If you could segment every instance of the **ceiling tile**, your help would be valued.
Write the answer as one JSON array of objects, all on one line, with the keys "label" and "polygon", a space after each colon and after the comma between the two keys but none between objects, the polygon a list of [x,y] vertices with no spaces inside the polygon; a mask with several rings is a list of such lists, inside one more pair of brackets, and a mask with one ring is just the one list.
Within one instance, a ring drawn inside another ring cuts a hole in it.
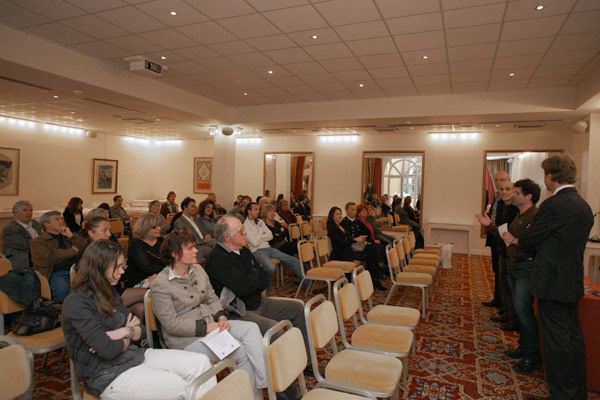
[{"label": "ceiling tile", "polygon": [[390,18],[421,14],[439,11],[439,0],[421,0],[417,1],[411,0],[374,0],[384,18]]},{"label": "ceiling tile", "polygon": [[547,87],[566,86],[570,81],[573,76],[565,76],[532,78],[529,82],[527,86],[528,89],[542,88]]},{"label": "ceiling tile", "polygon": [[453,87],[455,83],[462,83],[479,82],[483,82],[487,83],[490,77],[490,73],[486,71],[485,72],[480,72],[458,73],[454,73],[450,75]]},{"label": "ceiling tile", "polygon": [[590,32],[596,32],[600,30],[600,9],[595,11],[590,11],[578,13],[571,14],[565,24],[562,28],[560,32],[562,34],[572,34]]},{"label": "ceiling tile", "polygon": [[561,65],[553,66],[541,66],[534,72],[533,79],[544,77],[566,76],[567,75],[571,76],[571,77],[575,75],[583,68],[584,64],[580,63],[580,64]]},{"label": "ceiling tile", "polygon": [[300,78],[293,76],[287,76],[283,77],[274,77],[270,78],[270,81],[277,86],[281,87],[294,86],[304,85],[304,80],[303,82]]},{"label": "ceiling tile", "polygon": [[442,19],[440,11],[435,13],[430,13],[390,19],[386,20],[389,28],[392,35],[399,35],[419,32],[434,31],[443,29]]},{"label": "ceiling tile", "polygon": [[196,0],[186,0],[190,5],[203,13],[212,19],[219,19],[254,13],[256,11],[243,0],[220,0],[216,1]]},{"label": "ceiling tile", "polygon": [[501,39],[503,41],[554,36],[557,34],[566,16],[565,15],[552,17],[532,19],[507,22],[504,23]]},{"label": "ceiling tile", "polygon": [[[356,92],[360,91],[364,91],[376,88],[379,89],[378,85],[377,85],[376,81],[367,79],[369,80],[350,81],[341,83],[346,87],[346,88],[356,93]],[[362,87],[358,85],[363,85]]]},{"label": "ceiling tile", "polygon": [[600,9],[600,3],[596,0],[579,0],[576,5],[573,11],[577,12]]},{"label": "ceiling tile", "polygon": [[325,70],[319,63],[312,61],[308,62],[285,64],[285,68],[293,74],[296,75],[304,75],[320,73],[325,73]]},{"label": "ceiling tile", "polygon": [[395,67],[377,68],[372,68],[368,69],[371,76],[378,80],[381,79],[391,78],[408,77],[408,72],[404,66],[393,66]]},{"label": "ceiling tile", "polygon": [[261,53],[255,52],[256,53],[241,54],[229,56],[229,57],[233,62],[238,64],[238,66],[250,67],[254,67],[269,66],[273,64],[272,60]]},{"label": "ceiling tile", "polygon": [[128,32],[93,15],[86,15],[61,21],[65,25],[77,30],[81,31],[98,39],[105,39],[113,37],[129,35]]},{"label": "ceiling tile", "polygon": [[467,26],[489,24],[502,22],[505,7],[504,3],[495,4],[447,11],[444,11],[444,19],[446,29]]},{"label": "ceiling tile", "polygon": [[331,73],[335,76],[336,80],[337,79],[341,82],[357,81],[362,80],[371,80],[372,78],[366,70],[362,69],[361,70],[351,71],[343,71]]},{"label": "ceiling tile", "polygon": [[422,85],[417,85],[417,89],[420,95],[446,94],[451,93],[451,89],[450,84],[420,84]]},{"label": "ceiling tile", "polygon": [[534,18],[539,18],[557,15],[567,14],[571,9],[576,0],[544,0],[542,4],[546,7],[543,10],[539,11],[535,9],[537,3],[532,1],[509,1],[506,13],[505,20],[506,21]]},{"label": "ceiling tile", "polygon": [[[438,63],[447,61],[447,56],[446,49],[442,48],[443,49],[433,49],[423,50],[408,52],[402,52],[401,55],[406,65],[421,65],[425,64]],[[427,59],[423,59],[423,55],[427,57]]]},{"label": "ceiling tile", "polygon": [[16,5],[4,1],[1,5],[0,20],[4,21],[12,26],[20,28],[43,23],[51,21],[49,19],[37,14],[29,11]]},{"label": "ceiling tile", "polygon": [[502,24],[491,24],[487,25],[484,25],[450,29],[446,30],[446,35],[447,43],[449,47],[486,43],[496,43],[500,34],[500,31]]},{"label": "ceiling tile", "polygon": [[356,97],[364,99],[369,99],[385,97],[385,93],[379,88],[375,88],[367,89],[369,88],[364,88],[362,89],[354,90],[353,92],[356,96]]},{"label": "ceiling tile", "polygon": [[197,74],[209,71],[207,69],[191,61],[187,61],[173,62],[168,64],[169,70],[174,70],[186,75]]},{"label": "ceiling tile", "polygon": [[448,67],[448,63],[435,63],[437,64],[416,65],[412,65],[406,66],[411,76],[415,77],[416,76],[436,75],[445,74],[449,74]]},{"label": "ceiling tile", "polygon": [[326,73],[321,73],[319,74],[315,74],[302,76],[301,79],[303,79],[306,83],[316,85],[316,84],[327,83],[337,82],[335,78],[330,74]]},{"label": "ceiling tile", "polygon": [[195,46],[192,47],[174,50],[174,54],[175,53],[189,60],[195,60],[199,59],[215,57],[219,55],[219,54],[209,48],[205,46]]},{"label": "ceiling tile", "polygon": [[346,89],[342,90],[344,91],[331,92],[326,94],[327,98],[331,100],[341,100],[356,99],[356,96],[350,91]]},{"label": "ceiling tile", "polygon": [[95,40],[95,38],[75,30],[60,23],[56,22],[34,26],[27,28],[28,31],[33,32],[47,39],[57,41],[69,45],[86,42],[93,41]]},{"label": "ceiling tile", "polygon": [[363,68],[361,63],[354,56],[349,58],[342,58],[330,60],[326,60],[320,61],[321,65],[330,72],[346,71],[355,70]]},{"label": "ceiling tile", "polygon": [[478,82],[458,82],[452,81],[452,93],[468,93],[487,92],[488,81],[482,82],[484,81]]},{"label": "ceiling tile", "polygon": [[250,14],[252,15],[247,15],[224,19],[218,21],[220,25],[221,25],[240,38],[246,39],[251,38],[271,35],[280,34],[279,30],[274,26],[260,14]]},{"label": "ceiling tile", "polygon": [[220,72],[220,76],[221,75],[227,78],[235,83],[240,83],[238,81],[243,81],[256,79],[260,78],[250,70],[242,69],[236,69],[238,70],[224,71]]},{"label": "ceiling tile", "polygon": [[163,48],[171,50],[173,49],[191,47],[197,45],[198,43],[172,28],[162,30],[143,33],[137,35],[147,40],[158,45]]},{"label": "ceiling tile", "polygon": [[390,67],[399,66],[403,66],[403,61],[398,53],[391,53],[389,54],[362,56],[358,58],[367,69],[376,68]]},{"label": "ceiling tile", "polygon": [[292,48],[288,49],[273,50],[264,52],[265,56],[266,55],[276,62],[280,64],[285,64],[305,62],[312,61],[312,58],[304,51],[300,48]]},{"label": "ceiling tile", "polygon": [[94,42],[89,42],[81,44],[74,45],[73,47],[90,55],[96,58],[102,59],[115,58],[117,57],[121,59],[126,56],[131,54],[127,51],[107,43],[103,41],[96,41]]},{"label": "ceiling tile", "polygon": [[303,84],[302,85],[286,86],[281,88],[295,95],[302,94],[304,94],[317,93],[316,89],[315,89],[311,86]]},{"label": "ceiling tile", "polygon": [[207,22],[184,26],[176,28],[177,30],[200,43],[205,44],[209,44],[230,41],[238,39],[232,34],[215,23],[211,21],[212,22]]},{"label": "ceiling tile", "polygon": [[405,96],[417,95],[418,94],[414,86],[405,86],[403,87],[395,87],[383,88],[384,92],[390,97]]},{"label": "ceiling tile", "polygon": [[541,66],[562,65],[570,64],[587,63],[594,57],[598,54],[597,50],[593,49],[589,49],[587,50],[580,50],[560,52],[555,52],[547,53],[544,58],[540,64]]},{"label": "ceiling tile", "polygon": [[394,39],[400,52],[409,51],[427,49],[440,48],[445,47],[445,43],[443,31],[434,31],[394,36]]},{"label": "ceiling tile", "polygon": [[89,13],[94,13],[110,9],[122,7],[128,5],[121,0],[105,0],[101,1],[93,0],[66,0],[76,6],[83,9]]},{"label": "ceiling tile", "polygon": [[555,40],[550,49],[551,52],[561,51],[565,51],[583,49],[600,49],[600,34],[593,32],[595,33],[586,33],[571,35],[559,35]]},{"label": "ceiling tile", "polygon": [[328,44],[313,46],[308,46],[304,48],[312,57],[318,60],[322,60],[340,58],[352,56],[352,54],[348,48],[342,43],[332,43]]},{"label": "ceiling tile", "polygon": [[442,7],[444,10],[448,10],[462,8],[485,5],[490,4],[497,3],[503,0],[442,0]]},{"label": "ceiling tile", "polygon": [[376,80],[380,87],[384,89],[402,87],[411,86],[412,88],[412,80],[408,77],[398,77],[396,78],[392,78],[378,79]]},{"label": "ceiling tile", "polygon": [[[186,59],[182,56],[170,51],[158,51],[160,52],[150,53],[146,53],[145,55],[148,59],[161,63],[165,63],[183,61]],[[166,57],[164,61],[160,58],[164,56],[165,57]]]},{"label": "ceiling tile", "polygon": [[166,28],[164,24],[146,14],[134,7],[131,6],[125,7],[102,12],[95,15],[121,28],[133,33],[137,33],[149,31]]},{"label": "ceiling tile", "polygon": [[546,52],[553,39],[552,37],[548,37],[542,38],[510,41],[508,42],[500,42],[498,46],[497,57],[503,57],[534,54]]},{"label": "ceiling tile", "polygon": [[267,11],[275,9],[285,8],[290,7],[301,5],[308,4],[308,0],[278,0],[274,2],[273,0],[247,0],[253,7],[260,11]]},{"label": "ceiling tile", "polygon": [[448,56],[450,61],[456,61],[476,59],[490,58],[494,57],[496,49],[496,44],[480,44],[478,45],[461,46],[448,48]]},{"label": "ceiling tile", "polygon": [[266,12],[263,15],[267,18],[283,32],[288,32],[303,31],[313,29],[326,28],[328,24],[311,5],[289,8]]},{"label": "ceiling tile", "polygon": [[131,35],[129,36],[120,37],[116,38],[108,39],[107,42],[128,51],[133,55],[142,55],[145,53],[161,51],[161,47],[146,40],[138,36]]},{"label": "ceiling tile", "polygon": [[255,52],[256,50],[245,42],[241,40],[234,41],[207,45],[209,48],[213,50],[222,55],[231,55],[247,53]]},{"label": "ceiling tile", "polygon": [[305,101],[325,101],[329,98],[322,94],[318,93],[308,93],[306,94],[296,94],[296,98],[297,97]]},{"label": "ceiling tile", "polygon": [[346,41],[364,39],[387,36],[390,34],[383,21],[377,20],[379,21],[374,21],[349,25],[335,27],[335,30],[342,39]]},{"label": "ceiling tile", "polygon": [[453,61],[449,63],[449,67],[452,74],[472,72],[487,71],[491,70],[494,61],[491,57],[487,59],[466,60],[462,61]]},{"label": "ceiling tile", "polygon": [[[327,21],[333,26],[350,24],[375,20],[382,19],[377,9],[371,1],[359,0],[333,0],[327,2],[315,4],[315,6]],[[343,13],[339,11],[343,9]]]},{"label": "ceiling tile", "polygon": [[257,92],[266,96],[283,95],[288,95],[290,94],[283,89],[275,87],[271,88],[256,89]]},{"label": "ceiling tile", "polygon": [[[137,5],[136,8],[140,9],[168,26],[179,26],[208,21],[208,18],[181,0],[159,0]],[[173,11],[178,14],[174,16],[170,14]]]},{"label": "ceiling tile", "polygon": [[[269,79],[273,77],[284,76],[291,76],[292,74],[282,66],[273,65],[269,65],[268,67],[261,66],[257,67],[252,67],[251,70],[257,75],[261,77]],[[273,71],[273,74],[269,74],[268,71]]]},{"label": "ceiling tile", "polygon": [[227,57],[215,57],[213,58],[209,58],[201,59],[197,60],[197,63],[213,71],[219,72],[226,70],[232,70],[239,69],[241,65],[237,64]]},{"label": "ceiling tile", "polygon": [[36,0],[18,0],[16,2],[19,6],[54,20],[58,20],[77,16],[85,14],[85,12],[79,8],[74,6],[63,0],[46,0],[42,1]]},{"label": "ceiling tile", "polygon": [[527,55],[507,57],[499,57],[495,59],[494,66],[495,69],[512,69],[517,68],[536,67],[541,61],[544,54],[536,54],[532,55]]},{"label": "ceiling tile", "polygon": [[295,43],[285,35],[275,35],[271,36],[268,36],[256,38],[248,39],[245,41],[260,51],[271,50],[286,48],[296,47]]},{"label": "ceiling tile", "polygon": [[357,56],[376,54],[382,54],[395,52],[396,48],[393,41],[390,37],[383,37],[377,38],[368,39],[346,42],[347,46],[351,49],[353,53]]},{"label": "ceiling tile", "polygon": [[248,80],[243,82],[243,88],[256,89],[274,87],[274,85],[266,79],[255,79],[253,80]]},{"label": "ceiling tile", "polygon": [[346,87],[341,83],[337,82],[333,83],[323,83],[318,85],[317,87],[319,92],[327,94],[329,93],[336,92],[345,91]]},{"label": "ceiling tile", "polygon": [[[507,70],[500,70],[496,69],[492,71],[490,80],[515,80],[528,79],[531,77],[535,70],[534,68],[515,68]],[[509,73],[514,73],[515,75],[511,77]]]},{"label": "ceiling tile", "polygon": [[[300,46],[307,46],[320,45],[330,43],[340,42],[340,39],[333,29],[329,28],[320,29],[289,33],[288,36],[293,40]],[[316,39],[312,39],[312,35],[316,35],[319,37]]]}]

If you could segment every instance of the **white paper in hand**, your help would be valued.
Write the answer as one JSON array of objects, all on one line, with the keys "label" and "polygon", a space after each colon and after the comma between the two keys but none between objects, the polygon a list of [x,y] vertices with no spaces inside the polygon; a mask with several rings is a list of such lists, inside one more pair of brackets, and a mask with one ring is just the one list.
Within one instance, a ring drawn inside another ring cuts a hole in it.
[{"label": "white paper in hand", "polygon": [[230,334],[228,330],[224,330],[219,332],[219,329],[216,329],[211,332],[205,336],[199,339],[210,348],[217,357],[222,360],[239,347],[240,345],[234,337]]},{"label": "white paper in hand", "polygon": [[[498,231],[500,235],[500,237],[502,237],[504,233],[508,231],[508,225],[509,224],[505,223],[499,226],[498,227]],[[508,246],[511,245],[509,244],[511,243],[505,240],[504,241],[507,247]]]}]

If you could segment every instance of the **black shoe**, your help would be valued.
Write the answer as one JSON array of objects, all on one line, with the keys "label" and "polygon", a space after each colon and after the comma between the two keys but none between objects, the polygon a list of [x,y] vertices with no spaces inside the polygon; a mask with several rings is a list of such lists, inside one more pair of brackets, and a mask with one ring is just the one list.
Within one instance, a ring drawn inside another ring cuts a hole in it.
[{"label": "black shoe", "polygon": [[541,361],[539,360],[525,359],[526,358],[523,359],[513,366],[513,370],[516,372],[521,373],[530,373],[538,369],[541,365]]},{"label": "black shoe", "polygon": [[497,311],[499,315],[503,315],[505,314],[505,310],[504,309],[500,309]]},{"label": "black shoe", "polygon": [[520,329],[518,325],[519,324],[512,323],[508,323],[510,324],[503,325],[500,329],[504,331],[517,331]]},{"label": "black shoe", "polygon": [[522,349],[519,347],[513,350],[508,350],[504,352],[505,355],[510,358],[514,359],[518,359],[523,358]]},{"label": "black shoe", "polygon": [[375,280],[374,279],[373,284],[375,290],[386,291],[387,289],[386,287],[381,284],[379,280]]},{"label": "black shoe", "polygon": [[501,303],[497,301],[493,300],[492,301],[484,302],[480,303],[484,306],[489,307],[501,307]]},{"label": "black shoe", "polygon": [[497,316],[495,317],[491,317],[490,320],[494,322],[503,323],[508,323],[508,318],[501,316]]}]

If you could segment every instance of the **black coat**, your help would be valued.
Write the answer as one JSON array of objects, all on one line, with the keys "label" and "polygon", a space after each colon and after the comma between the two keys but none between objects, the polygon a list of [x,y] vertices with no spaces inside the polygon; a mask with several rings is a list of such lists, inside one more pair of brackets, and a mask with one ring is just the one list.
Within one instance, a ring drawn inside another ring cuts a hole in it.
[{"label": "black coat", "polygon": [[531,225],[519,236],[519,246],[531,249],[539,246],[534,262],[530,288],[531,292],[536,298],[568,303],[575,302],[584,295],[583,288],[583,255],[589,234],[593,224],[593,215],[590,207],[574,188],[565,188],[547,199],[540,205],[537,215]]}]

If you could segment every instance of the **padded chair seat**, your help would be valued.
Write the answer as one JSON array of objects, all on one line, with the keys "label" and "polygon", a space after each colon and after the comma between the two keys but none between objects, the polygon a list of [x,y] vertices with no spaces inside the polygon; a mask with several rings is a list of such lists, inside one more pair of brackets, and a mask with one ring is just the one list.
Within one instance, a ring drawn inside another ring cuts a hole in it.
[{"label": "padded chair seat", "polygon": [[436,267],[436,269],[439,264],[439,260],[424,258],[416,257],[414,257],[408,262],[412,265],[422,265]]},{"label": "padded chair seat", "polygon": [[129,242],[129,237],[119,237],[121,238],[117,238],[119,244],[123,245],[124,244],[128,244]]},{"label": "padded chair seat", "polygon": [[411,350],[413,339],[413,334],[410,330],[400,327],[387,325],[371,324],[363,324],[353,331],[351,338],[352,340],[352,345],[358,348],[379,351],[391,352],[401,354],[408,354]]},{"label": "padded chair seat", "polygon": [[86,390],[83,395],[83,396],[82,400],[100,400],[100,397],[97,397],[88,393]]},{"label": "padded chair seat", "polygon": [[437,269],[433,266],[419,265],[409,265],[404,267],[404,272],[417,272],[426,273],[432,275],[432,276],[436,274]]},{"label": "padded chair seat", "polygon": [[367,313],[367,319],[369,323],[377,323],[387,325],[391,325],[402,326],[414,329],[417,326],[420,319],[420,312],[416,309],[405,307],[382,305],[376,305],[372,310]]},{"label": "padded chair seat", "polygon": [[301,400],[363,400],[368,398],[360,396],[328,389],[321,388],[317,388],[312,390],[305,395]]},{"label": "padded chair seat", "polygon": [[273,264],[278,265],[280,264],[280,260],[272,258],[270,260]]},{"label": "padded chair seat", "polygon": [[13,333],[9,333],[8,336],[15,340],[16,343],[25,347],[32,351],[35,355],[39,352],[45,352],[51,349],[59,348],[65,345],[65,337],[62,328],[59,327],[48,331],[28,336],[20,336]]},{"label": "padded chair seat", "polygon": [[441,251],[440,249],[415,249],[414,251],[415,255],[418,254],[429,254],[440,255]]},{"label": "padded chair seat", "polygon": [[330,360],[325,369],[325,378],[334,383],[338,383],[342,385],[356,387],[370,391],[388,393],[394,391],[401,377],[403,368],[401,361],[394,357],[361,351],[353,350],[343,350]]},{"label": "padded chair seat", "polygon": [[432,283],[432,276],[428,274],[412,272],[402,272],[396,275],[396,282],[404,284],[429,285]]},{"label": "padded chair seat", "polygon": [[407,232],[410,230],[410,226],[406,225],[396,225],[398,226],[393,226],[390,228],[392,231],[403,232]]},{"label": "padded chair seat", "polygon": [[418,253],[413,256],[413,258],[431,259],[436,260],[439,262],[440,260],[440,256],[435,254],[425,253]]},{"label": "padded chair seat", "polygon": [[332,268],[341,269],[345,272],[349,273],[352,272],[357,265],[353,262],[341,261],[330,261],[325,263],[321,266],[324,268]]},{"label": "padded chair seat", "polygon": [[343,276],[344,272],[340,269],[330,268],[312,268],[305,273],[308,278],[313,278],[329,279],[336,280]]}]

